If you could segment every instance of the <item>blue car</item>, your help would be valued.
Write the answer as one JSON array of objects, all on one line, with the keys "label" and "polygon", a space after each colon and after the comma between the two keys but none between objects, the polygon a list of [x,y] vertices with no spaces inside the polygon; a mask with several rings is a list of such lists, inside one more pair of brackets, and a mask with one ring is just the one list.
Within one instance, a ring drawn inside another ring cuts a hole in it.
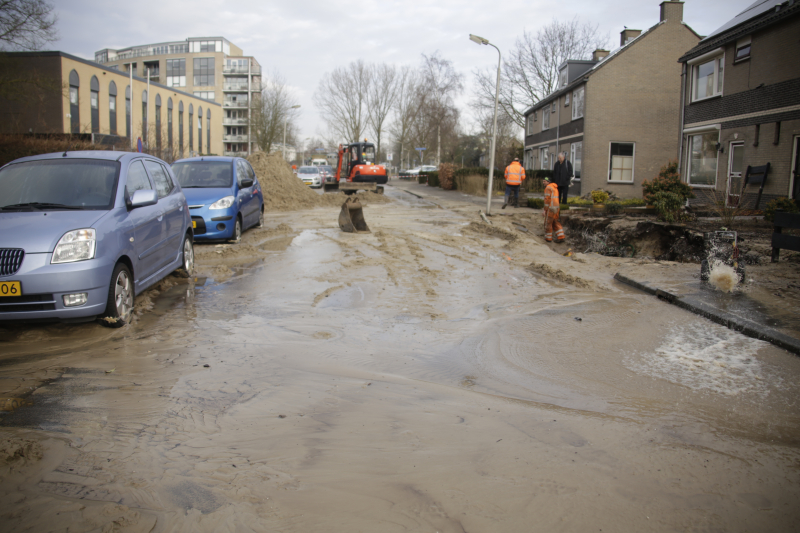
[{"label": "blue car", "polygon": [[201,241],[229,240],[238,243],[243,231],[248,228],[263,225],[264,205],[262,188],[249,162],[242,158],[210,156],[185,159],[175,162],[172,167],[174,173],[180,184],[189,204],[195,239]]},{"label": "blue car", "polygon": [[0,168],[0,321],[31,320],[83,321],[101,317],[104,324],[120,327],[131,320],[135,296],[180,267],[189,275],[194,269],[193,235],[187,202],[168,165],[162,160],[141,153],[88,151],[48,154],[18,159]]}]

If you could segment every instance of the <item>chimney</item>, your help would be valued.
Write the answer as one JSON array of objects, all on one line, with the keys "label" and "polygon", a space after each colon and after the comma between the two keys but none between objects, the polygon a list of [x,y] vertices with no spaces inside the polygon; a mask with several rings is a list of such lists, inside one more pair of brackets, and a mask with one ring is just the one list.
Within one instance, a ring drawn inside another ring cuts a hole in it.
[{"label": "chimney", "polygon": [[[624,46],[627,42],[639,36],[642,32],[642,30],[629,29],[625,28],[621,33],[620,46]],[[671,2],[664,2],[667,3],[673,3]]]},{"label": "chimney", "polygon": [[660,6],[660,21],[665,21],[682,22],[683,16],[683,2],[679,1],[672,1],[668,0],[661,3]]},{"label": "chimney", "polygon": [[610,52],[608,50],[600,49],[599,48],[594,51],[592,55],[592,59],[597,62],[598,62],[608,56]]}]

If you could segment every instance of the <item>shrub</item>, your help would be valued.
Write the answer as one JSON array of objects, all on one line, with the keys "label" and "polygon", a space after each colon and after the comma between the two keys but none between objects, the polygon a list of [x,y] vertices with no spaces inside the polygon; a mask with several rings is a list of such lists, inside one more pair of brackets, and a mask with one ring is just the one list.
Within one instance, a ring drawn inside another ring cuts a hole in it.
[{"label": "shrub", "polygon": [[535,209],[543,209],[544,207],[544,200],[541,198],[528,198],[527,201],[528,207]]},{"label": "shrub", "polygon": [[608,200],[609,196],[607,192],[600,190],[596,190],[591,192],[592,200],[594,204],[604,204]]},{"label": "shrub", "polygon": [[432,171],[430,172],[426,172],[428,186],[435,187],[440,187],[439,175],[437,171]]},{"label": "shrub", "polygon": [[695,196],[691,188],[688,184],[682,182],[678,170],[678,164],[677,160],[672,160],[662,167],[658,175],[652,181],[644,180],[642,185],[644,198],[647,204],[651,205],[655,205],[655,195],[660,192],[669,192],[678,195],[684,201],[689,198],[694,198]]},{"label": "shrub", "polygon": [[561,204],[560,205],[560,210],[569,210],[570,208],[569,204],[567,203],[563,203]]},{"label": "shrub", "polygon": [[623,203],[619,201],[614,201],[606,203],[605,208],[607,214],[617,214],[621,213],[624,207]]},{"label": "shrub", "polygon": [[588,207],[594,204],[591,200],[585,199],[576,196],[574,197],[568,198],[567,203],[572,206],[579,207]]},{"label": "shrub", "polygon": [[427,173],[421,172],[418,175],[418,182],[419,184],[423,184],[427,183]]},{"label": "shrub", "polygon": [[672,223],[680,220],[680,213],[686,200],[680,194],[669,191],[662,191],[655,192],[652,196],[652,201],[658,215],[658,218],[667,222]]},{"label": "shrub", "polygon": [[622,206],[627,207],[640,207],[646,205],[644,199],[634,198],[626,199],[619,202]]},{"label": "shrub", "polygon": [[454,174],[454,178],[470,176],[473,175],[488,176],[489,172],[488,168],[484,167],[468,167],[455,170]]},{"label": "shrub", "polygon": [[451,163],[442,163],[439,168],[438,175],[440,182],[440,186],[445,190],[452,190],[456,189],[456,186],[454,178],[455,166]]},{"label": "shrub", "polygon": [[791,213],[798,213],[800,210],[794,200],[787,198],[779,198],[769,202],[765,208],[764,213],[764,219],[771,222],[774,222],[774,216],[776,211],[785,211]]}]

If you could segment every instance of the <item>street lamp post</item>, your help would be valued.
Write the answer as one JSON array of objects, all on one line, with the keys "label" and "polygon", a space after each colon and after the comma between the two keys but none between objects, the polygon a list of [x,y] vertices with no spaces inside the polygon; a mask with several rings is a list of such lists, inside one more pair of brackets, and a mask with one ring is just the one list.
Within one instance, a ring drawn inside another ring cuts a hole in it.
[{"label": "street lamp post", "polygon": [[488,45],[494,47],[498,52],[498,63],[496,89],[493,124],[490,161],[489,175],[487,197],[487,205],[486,214],[490,216],[491,201],[493,181],[495,150],[495,144],[497,125],[497,112],[499,95],[499,91],[501,67],[501,52],[495,45],[491,44],[488,40],[470,33],[469,39],[480,45]]},{"label": "street lamp post", "polygon": [[[288,119],[288,112],[285,117],[283,135],[283,159],[286,160],[286,151],[285,147],[286,141],[286,130]],[[298,105],[291,106],[290,109],[296,109],[301,107],[302,106],[298,104]]]}]

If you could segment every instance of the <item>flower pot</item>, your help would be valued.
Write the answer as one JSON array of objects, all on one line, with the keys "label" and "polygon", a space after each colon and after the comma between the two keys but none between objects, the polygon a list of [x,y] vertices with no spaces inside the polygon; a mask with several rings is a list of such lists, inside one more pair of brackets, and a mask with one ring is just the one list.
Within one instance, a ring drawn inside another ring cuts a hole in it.
[{"label": "flower pot", "polygon": [[605,204],[593,204],[592,207],[593,210],[598,210],[596,211],[604,210],[605,208]]}]

